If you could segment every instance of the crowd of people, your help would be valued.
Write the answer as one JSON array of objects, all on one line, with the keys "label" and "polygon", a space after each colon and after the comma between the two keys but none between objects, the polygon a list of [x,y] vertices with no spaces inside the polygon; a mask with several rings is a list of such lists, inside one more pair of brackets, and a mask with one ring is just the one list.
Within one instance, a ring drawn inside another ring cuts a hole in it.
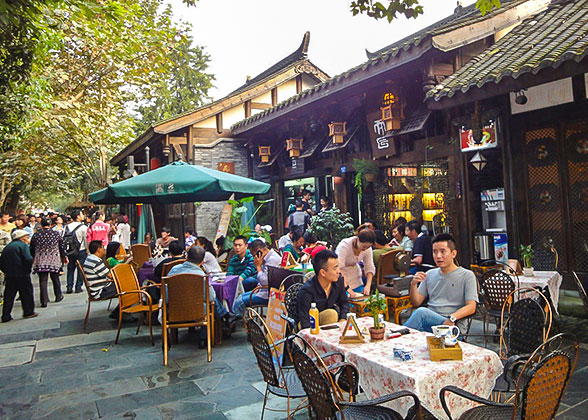
[{"label": "crowd of people", "polygon": [[[143,239],[152,251],[156,283],[161,280],[163,264],[180,259],[184,264],[175,266],[169,274],[188,273],[203,275],[222,271],[219,262],[226,260],[226,275],[239,276],[245,292],[235,299],[231,308],[226,308],[217,299],[211,286],[210,291],[211,300],[215,300],[215,316],[224,323],[225,330],[232,329],[248,305],[264,305],[268,303],[268,268],[283,266],[283,254],[289,253],[288,260],[312,264],[315,274],[302,288],[297,300],[298,308],[292,316],[303,327],[307,326],[309,305],[314,302],[320,311],[321,323],[344,320],[349,309],[349,300],[369,296],[375,288],[374,281],[380,256],[392,250],[401,250],[411,255],[411,271],[414,275],[410,290],[411,301],[416,308],[427,298],[429,307],[416,309],[407,322],[408,326],[425,330],[440,323],[455,324],[475,312],[477,289],[473,273],[456,265],[455,257],[457,253],[455,241],[449,234],[441,234],[431,239],[418,221],[397,220],[391,231],[391,239],[369,219],[358,227],[355,234],[329,249],[309,231],[313,212],[307,200],[301,199],[295,202],[295,210],[288,217],[288,232],[273,244],[266,242],[262,236],[238,236],[232,239],[232,250],[224,250],[223,237],[214,244],[208,239],[186,229],[182,242],[172,235],[170,228],[162,227],[160,237],[155,240],[149,231]],[[2,322],[10,322],[15,296],[19,293],[25,319],[36,316],[31,273],[39,277],[40,307],[46,307],[49,301],[48,282],[52,282],[54,302],[60,302],[63,298],[59,276],[67,265],[66,294],[82,292],[83,279],[78,267],[78,261],[87,277],[90,296],[104,298],[116,296],[116,290],[110,270],[118,264],[131,261],[128,251],[137,238],[124,213],[110,218],[98,210],[89,219],[78,210],[69,215],[50,214],[11,217],[3,213],[0,222],[0,269],[6,278]],[[154,302],[160,301],[160,292],[157,285],[147,289]],[[330,209],[330,203],[324,197],[319,211]],[[116,308],[110,315],[115,319],[119,313]]]}]

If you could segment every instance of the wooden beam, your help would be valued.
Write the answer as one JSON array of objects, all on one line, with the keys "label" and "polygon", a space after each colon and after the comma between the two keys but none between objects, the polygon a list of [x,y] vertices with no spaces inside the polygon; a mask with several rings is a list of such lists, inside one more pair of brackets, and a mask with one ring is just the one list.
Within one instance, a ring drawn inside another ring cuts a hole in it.
[{"label": "wooden beam", "polygon": [[243,104],[244,108],[245,118],[247,118],[251,116],[251,112],[252,106],[251,100],[248,100]]},{"label": "wooden beam", "polygon": [[219,113],[215,115],[216,121],[216,130],[218,134],[222,133],[223,129],[223,123],[222,112],[219,112]]},{"label": "wooden beam", "polygon": [[276,106],[278,103],[278,92],[277,88],[272,88],[271,91],[271,100],[272,106]]},{"label": "wooden beam", "polygon": [[296,92],[297,94],[301,93],[303,89],[301,88],[303,87],[302,82],[302,75],[297,75],[296,78]]},{"label": "wooden beam", "polygon": [[251,109],[256,109],[265,110],[270,108],[273,106],[270,104],[258,102],[250,102],[251,106]]}]

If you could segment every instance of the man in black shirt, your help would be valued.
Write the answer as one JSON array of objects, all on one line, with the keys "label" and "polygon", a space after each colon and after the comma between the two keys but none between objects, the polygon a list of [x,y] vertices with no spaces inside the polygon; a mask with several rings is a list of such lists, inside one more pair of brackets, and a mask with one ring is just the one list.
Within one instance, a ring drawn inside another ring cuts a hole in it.
[{"label": "man in black shirt", "polygon": [[430,269],[435,267],[432,250],[432,246],[430,237],[421,232],[421,225],[417,220],[413,220],[408,222],[405,229],[406,236],[413,241],[412,257],[411,264],[414,267],[410,269],[412,274],[421,271],[427,271]]},{"label": "man in black shirt", "polygon": [[324,325],[334,323],[340,320],[344,320],[349,310],[349,306],[344,281],[340,274],[338,264],[338,257],[335,252],[328,250],[324,250],[317,253],[313,260],[313,264],[315,275],[312,279],[303,285],[297,297],[297,310],[295,316],[302,329],[310,327],[309,311],[312,303],[316,303],[317,308],[319,312],[319,325]]}]

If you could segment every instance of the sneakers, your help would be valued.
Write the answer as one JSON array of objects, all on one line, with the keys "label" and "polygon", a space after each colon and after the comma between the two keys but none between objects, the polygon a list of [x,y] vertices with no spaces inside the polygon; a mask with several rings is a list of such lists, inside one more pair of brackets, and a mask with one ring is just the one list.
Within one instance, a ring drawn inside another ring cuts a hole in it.
[{"label": "sneakers", "polygon": [[39,314],[35,312],[29,315],[23,316],[24,319],[28,319],[36,317],[39,315]]}]

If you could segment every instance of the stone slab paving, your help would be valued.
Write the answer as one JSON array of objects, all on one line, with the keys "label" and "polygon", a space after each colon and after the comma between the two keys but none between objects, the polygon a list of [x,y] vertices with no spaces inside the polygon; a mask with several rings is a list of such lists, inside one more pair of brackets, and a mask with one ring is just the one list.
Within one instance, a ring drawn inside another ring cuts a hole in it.
[{"label": "stone slab paving", "polygon": [[[154,328],[155,346],[151,346],[147,326],[143,326],[139,334],[135,335],[136,323],[123,324],[119,344],[115,346],[116,322],[108,318],[107,302],[92,303],[90,319],[86,330],[81,327],[87,306],[85,293],[66,295],[63,302],[36,309],[41,315],[36,319],[22,320],[18,303],[13,313],[15,320],[0,327],[0,419],[121,419],[169,420],[184,419],[235,420],[260,418],[265,386],[242,327],[233,336],[214,348],[212,363],[206,362],[206,351],[198,349],[198,335],[180,331],[180,343],[170,349],[168,367],[162,366],[160,326]],[[581,358],[561,406],[558,419],[575,420],[588,418],[588,346],[583,343]],[[269,397],[268,408],[285,409],[285,399]],[[264,418],[271,420],[284,419],[286,414],[267,410]],[[306,409],[296,415],[296,420],[308,418]],[[481,322],[475,321],[472,329],[481,331]],[[484,342],[477,337],[474,342]]]}]

